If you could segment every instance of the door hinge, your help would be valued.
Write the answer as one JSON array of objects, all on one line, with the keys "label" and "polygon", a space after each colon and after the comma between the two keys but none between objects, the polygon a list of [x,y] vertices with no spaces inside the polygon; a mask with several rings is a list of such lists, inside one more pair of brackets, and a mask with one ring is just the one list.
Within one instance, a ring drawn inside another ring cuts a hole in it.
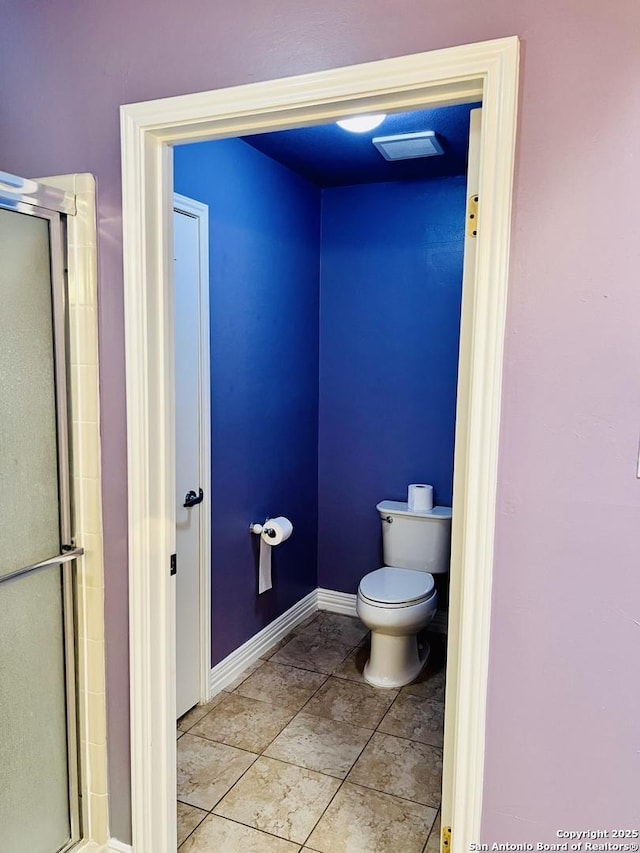
[{"label": "door hinge", "polygon": [[443,826],[441,833],[441,849],[442,853],[450,853],[451,845],[451,826]]},{"label": "door hinge", "polygon": [[177,554],[173,553],[170,557],[170,575],[176,575],[177,571]]},{"label": "door hinge", "polygon": [[474,194],[468,198],[467,215],[467,236],[472,237],[476,237],[478,232],[478,194]]}]

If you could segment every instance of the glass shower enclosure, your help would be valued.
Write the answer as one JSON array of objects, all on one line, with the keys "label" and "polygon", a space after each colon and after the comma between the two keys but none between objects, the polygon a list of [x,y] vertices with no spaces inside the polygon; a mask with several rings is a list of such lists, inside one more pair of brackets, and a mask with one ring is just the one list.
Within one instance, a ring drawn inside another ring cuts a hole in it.
[{"label": "glass shower enclosure", "polygon": [[72,848],[81,836],[78,779],[75,671],[74,561],[82,552],[73,539],[67,399],[67,345],[64,214],[48,207],[47,193],[30,192],[28,199],[20,197],[18,179],[0,172],[0,852],[5,853],[58,853]]}]

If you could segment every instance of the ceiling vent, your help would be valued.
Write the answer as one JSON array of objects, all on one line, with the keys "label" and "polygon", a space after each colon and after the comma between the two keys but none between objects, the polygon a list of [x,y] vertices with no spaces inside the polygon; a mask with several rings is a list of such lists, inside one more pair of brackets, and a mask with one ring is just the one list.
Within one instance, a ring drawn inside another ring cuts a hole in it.
[{"label": "ceiling vent", "polygon": [[437,139],[434,131],[424,131],[372,138],[372,142],[384,158],[388,161],[402,160],[434,156],[444,154],[443,150]]}]

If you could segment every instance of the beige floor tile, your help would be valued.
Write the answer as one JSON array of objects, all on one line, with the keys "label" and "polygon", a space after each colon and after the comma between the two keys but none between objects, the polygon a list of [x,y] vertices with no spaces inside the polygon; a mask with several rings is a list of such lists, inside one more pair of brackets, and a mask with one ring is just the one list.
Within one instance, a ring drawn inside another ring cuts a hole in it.
[{"label": "beige floor tile", "polygon": [[411,801],[438,808],[441,801],[442,759],[441,751],[435,747],[418,742],[379,733],[375,733],[349,774],[348,780],[353,783],[407,799]]},{"label": "beige floor tile", "polygon": [[215,815],[209,815],[197,830],[180,849],[180,853],[296,853],[299,849],[297,844],[272,836]]},{"label": "beige floor tile", "polygon": [[439,747],[443,747],[444,709],[444,704],[423,697],[405,693],[401,693],[391,707],[379,726],[379,731],[389,734],[395,735]]},{"label": "beige floor tile", "polygon": [[365,640],[349,654],[347,658],[334,670],[333,675],[337,677],[362,683],[366,683],[363,674],[364,668],[368,660],[370,651],[370,644],[369,640]]},{"label": "beige floor tile", "polygon": [[241,684],[254,672],[262,666],[264,661],[263,659],[258,659],[244,669],[235,679],[225,686],[224,691],[227,692],[231,692],[237,688]]},{"label": "beige floor tile", "polygon": [[220,703],[225,698],[225,692],[220,692],[213,697],[207,704],[197,705],[180,718],[177,722],[177,729],[182,732],[186,732],[197,722],[201,719]]},{"label": "beige floor tile", "polygon": [[372,730],[329,719],[314,716],[301,711],[285,728],[265,752],[266,756],[284,761],[329,775],[344,778],[364,748],[372,734]]},{"label": "beige floor tile", "polygon": [[362,684],[347,680],[331,677],[320,689],[305,707],[305,712],[373,729],[378,725],[398,694],[398,690],[381,690],[366,684]]},{"label": "beige floor tile", "polygon": [[307,847],[322,853],[395,853],[421,853],[436,814],[435,809],[352,784],[346,781],[309,837]]},{"label": "beige floor tile", "polygon": [[440,853],[441,847],[441,813],[439,811],[430,833],[429,837],[424,849],[424,853]]},{"label": "beige floor tile", "polygon": [[257,757],[255,754],[187,734],[177,742],[178,764],[178,800],[206,810],[211,810],[218,801],[251,765]]},{"label": "beige floor tile", "polygon": [[178,801],[177,806],[177,842],[179,847],[191,833],[202,821],[207,816],[207,812]]},{"label": "beige floor tile", "polygon": [[402,688],[400,692],[424,697],[435,701],[444,702],[445,698],[445,673],[444,669],[440,669],[434,672],[428,668],[421,674],[416,681]]},{"label": "beige floor tile", "polygon": [[330,673],[348,656],[351,646],[334,638],[331,634],[320,635],[314,632],[310,633],[304,632],[296,635],[271,658],[271,662],[319,672]]},{"label": "beige floor tile", "polygon": [[269,660],[278,651],[292,639],[293,635],[294,634],[290,633],[281,640],[272,646],[260,655],[260,659],[265,660]]},{"label": "beige floor tile", "polygon": [[368,630],[358,618],[325,611],[321,611],[317,619],[307,626],[302,633],[306,635],[316,634],[329,637],[352,647],[360,643],[368,633]]},{"label": "beige floor tile", "polygon": [[236,692],[241,695],[260,700],[284,707],[297,712],[315,692],[326,679],[326,675],[297,668],[277,664],[269,660],[237,688]]},{"label": "beige floor tile", "polygon": [[232,692],[225,699],[190,730],[190,734],[198,736],[260,754],[281,731],[293,717],[294,712],[281,707]]},{"label": "beige floor tile", "polygon": [[297,844],[292,843],[241,824],[216,815],[209,815],[187,842],[180,849],[180,853],[296,853],[300,849]]},{"label": "beige floor tile", "polygon": [[262,756],[215,808],[215,813],[278,836],[302,844],[332,798],[340,783],[337,779]]},{"label": "beige floor tile", "polygon": [[310,625],[321,617],[321,611],[316,611],[293,628],[290,634],[289,639],[290,639],[292,635],[297,634],[303,631]]}]

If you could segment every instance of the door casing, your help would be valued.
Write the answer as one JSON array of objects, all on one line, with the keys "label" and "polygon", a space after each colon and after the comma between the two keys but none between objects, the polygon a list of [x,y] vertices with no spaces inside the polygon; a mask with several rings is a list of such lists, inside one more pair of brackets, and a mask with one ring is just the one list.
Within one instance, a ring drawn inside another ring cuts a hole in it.
[{"label": "door casing", "polygon": [[483,101],[480,167],[480,206],[474,291],[463,298],[454,474],[448,679],[445,724],[443,825],[453,826],[453,853],[462,853],[480,838],[498,453],[517,106],[519,42],[516,36],[502,39],[213,91],[123,106],[121,113],[129,509],[129,567],[133,850],[173,853],[176,836],[175,682],[171,675],[175,649],[175,601],[168,563],[175,541],[171,212],[173,187],[171,145],[330,122],[355,113],[400,111]]}]

